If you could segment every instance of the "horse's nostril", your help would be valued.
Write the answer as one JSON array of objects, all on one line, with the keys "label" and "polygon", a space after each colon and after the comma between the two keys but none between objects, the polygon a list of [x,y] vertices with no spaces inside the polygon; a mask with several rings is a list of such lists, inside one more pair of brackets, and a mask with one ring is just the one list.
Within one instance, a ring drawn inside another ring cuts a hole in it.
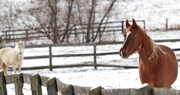
[{"label": "horse's nostril", "polygon": [[124,51],[121,52],[123,57],[124,55],[125,57],[125,52]]},{"label": "horse's nostril", "polygon": [[125,52],[124,51],[120,51],[120,55],[122,58],[125,54]]},{"label": "horse's nostril", "polygon": [[127,57],[126,56],[126,52],[124,51],[120,51],[120,56],[123,58]]},{"label": "horse's nostril", "polygon": [[123,56],[127,55],[125,54],[127,53],[123,51]]}]

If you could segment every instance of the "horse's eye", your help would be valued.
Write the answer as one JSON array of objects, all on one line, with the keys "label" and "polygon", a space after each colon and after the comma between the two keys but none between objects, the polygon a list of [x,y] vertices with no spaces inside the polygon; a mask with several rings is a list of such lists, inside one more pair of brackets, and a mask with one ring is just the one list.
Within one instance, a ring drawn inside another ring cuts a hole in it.
[{"label": "horse's eye", "polygon": [[135,38],[136,36],[136,34],[132,34],[132,37]]},{"label": "horse's eye", "polygon": [[134,33],[133,37],[135,38],[136,36]]}]

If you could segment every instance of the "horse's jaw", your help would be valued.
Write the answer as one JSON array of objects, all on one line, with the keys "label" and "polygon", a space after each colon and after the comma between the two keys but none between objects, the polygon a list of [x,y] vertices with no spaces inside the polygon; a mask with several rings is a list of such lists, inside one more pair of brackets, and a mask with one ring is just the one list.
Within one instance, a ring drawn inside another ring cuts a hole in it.
[{"label": "horse's jaw", "polygon": [[130,58],[128,57],[134,54],[139,52],[140,48],[139,50],[137,50],[131,53],[122,51],[121,49],[119,53],[119,54],[121,58],[126,59]]},{"label": "horse's jaw", "polygon": [[124,56],[122,57],[121,55],[121,58],[126,59],[130,58],[128,57],[130,56]]}]

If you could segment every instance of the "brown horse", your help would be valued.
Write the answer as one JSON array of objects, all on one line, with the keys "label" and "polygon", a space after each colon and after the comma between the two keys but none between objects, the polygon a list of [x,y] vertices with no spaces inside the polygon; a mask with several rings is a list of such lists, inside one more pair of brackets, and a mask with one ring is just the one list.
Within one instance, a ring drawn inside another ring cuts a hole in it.
[{"label": "brown horse", "polygon": [[177,77],[178,71],[178,65],[177,60],[174,53],[169,47],[162,45],[157,45],[146,33],[144,29],[137,25],[135,20],[133,19],[132,21],[132,25],[129,24],[128,20],[126,20],[126,30],[124,34],[124,43],[122,47],[119,52],[120,56],[123,58],[127,58],[132,54],[136,52],[138,52],[140,56],[141,59],[139,68],[139,72],[141,83],[148,83],[155,87],[171,88],[172,83],[173,84]]}]

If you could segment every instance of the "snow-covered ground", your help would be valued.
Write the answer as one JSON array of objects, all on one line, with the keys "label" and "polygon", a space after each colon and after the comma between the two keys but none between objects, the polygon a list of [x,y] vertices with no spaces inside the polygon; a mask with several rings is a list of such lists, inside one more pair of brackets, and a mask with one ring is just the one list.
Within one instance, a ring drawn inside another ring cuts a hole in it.
[{"label": "snow-covered ground", "polygon": [[[41,75],[51,77],[55,77],[59,79],[61,81],[68,84],[76,85],[81,86],[92,87],[101,86],[107,89],[116,88],[138,88],[142,86],[140,82],[139,76],[138,69],[129,69],[117,68],[99,67],[96,70],[92,67],[76,67],[74,68],[68,68],[54,69],[53,71],[49,71],[49,69],[39,70],[23,70],[22,73],[35,74],[39,73]],[[97,63],[103,64],[134,65],[138,65],[138,55],[136,54],[132,55],[129,59],[121,59],[118,54],[116,55],[98,56],[97,59]],[[93,52],[93,47],[89,46],[82,46],[80,47],[54,47],[52,48],[53,54],[80,53],[86,53]],[[68,58],[54,58],[53,60],[53,64],[63,65],[66,64],[78,64],[82,63],[93,64],[93,58],[91,57],[73,57],[75,58],[72,57]],[[152,32],[147,32],[148,35],[154,39],[175,39],[180,38],[180,31],[164,31],[166,32],[159,31],[156,31]],[[39,48],[35,49],[25,49],[24,53],[24,57],[25,56],[48,55],[48,48]],[[23,63],[22,67],[38,66],[47,65],[48,65],[49,60],[47,59],[39,59],[37,60],[24,60]],[[101,46],[97,47],[97,52],[110,52],[114,51],[118,52],[121,45],[103,45],[105,46]],[[158,44],[163,44],[171,47],[172,48],[179,48],[179,46],[180,42],[169,42],[167,43],[160,43]],[[178,75],[178,77],[174,84],[172,85],[173,89],[180,89],[180,75]],[[7,85],[9,95],[13,95],[14,91],[14,85],[12,84],[8,84],[10,85]],[[31,95],[31,94],[30,85],[26,84],[25,84],[23,89],[24,93],[30,93],[29,95]],[[47,95],[46,89],[47,88],[43,87],[43,95]],[[178,58],[180,52],[175,52]],[[10,71],[7,73],[12,74],[14,73]]]}]

